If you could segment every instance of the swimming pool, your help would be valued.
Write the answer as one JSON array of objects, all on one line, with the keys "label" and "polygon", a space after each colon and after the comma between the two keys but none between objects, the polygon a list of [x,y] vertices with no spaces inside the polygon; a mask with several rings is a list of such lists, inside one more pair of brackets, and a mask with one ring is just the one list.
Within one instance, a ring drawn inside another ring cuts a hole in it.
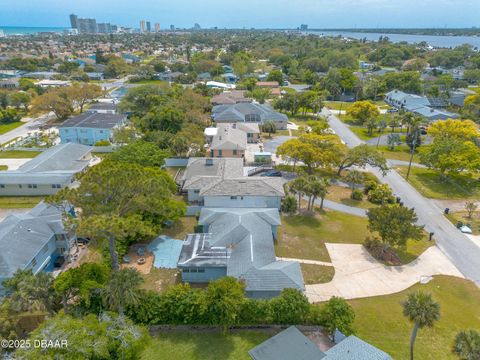
[{"label": "swimming pool", "polygon": [[165,235],[161,235],[150,243],[147,247],[148,250],[154,254],[154,262],[153,266],[156,268],[168,268],[173,269],[177,267],[177,263],[179,258],[182,247],[183,241],[174,239],[169,237]]}]

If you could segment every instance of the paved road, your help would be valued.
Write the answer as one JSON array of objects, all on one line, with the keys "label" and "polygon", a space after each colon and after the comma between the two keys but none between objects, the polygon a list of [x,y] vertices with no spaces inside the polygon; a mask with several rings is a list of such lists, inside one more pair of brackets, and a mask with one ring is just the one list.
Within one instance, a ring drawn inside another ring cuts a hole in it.
[{"label": "paved road", "polygon": [[25,121],[25,124],[22,125],[4,134],[0,135],[0,144],[8,143],[9,141],[18,137],[23,137],[28,135],[28,133],[39,129],[40,126],[44,124],[53,117],[53,114],[46,114],[48,115],[43,115],[37,118],[35,118]]},{"label": "paved road", "polygon": [[[398,160],[391,160],[391,159],[387,161],[389,166],[389,167],[396,166],[408,166],[409,164],[409,162],[408,161]],[[422,164],[412,162],[412,167],[425,168],[426,168],[426,166]]]},{"label": "paved road", "polygon": [[[433,233],[438,246],[446,256],[460,271],[467,278],[473,280],[476,284],[480,286],[480,247],[476,245],[473,241],[458,231],[452,223],[443,216],[442,210],[435,205],[434,201],[425,198],[407,182],[394,170],[390,170],[386,176],[382,176],[379,171],[373,168],[367,169],[377,175],[381,182],[388,184],[396,195],[400,197],[406,206],[415,208],[420,223],[425,225],[426,230]],[[350,147],[354,147],[363,143],[350,129],[337,118],[324,109],[322,112],[327,117],[331,127],[343,140]]]}]

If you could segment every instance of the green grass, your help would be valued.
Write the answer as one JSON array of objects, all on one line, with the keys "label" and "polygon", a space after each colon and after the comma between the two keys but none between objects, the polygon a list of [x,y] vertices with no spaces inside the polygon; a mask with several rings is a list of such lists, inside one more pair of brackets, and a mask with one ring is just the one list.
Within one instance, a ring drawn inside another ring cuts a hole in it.
[{"label": "green grass", "polygon": [[37,197],[34,196],[30,197],[0,197],[0,208],[4,209],[27,208],[32,208],[38,204],[43,198],[39,196]]},{"label": "green grass", "polygon": [[409,239],[407,242],[406,247],[402,249],[395,249],[395,252],[399,258],[402,264],[407,264],[413,261],[431,246],[432,246],[436,243],[433,241],[429,241],[429,234],[425,233],[424,237],[418,241]]},{"label": "green grass", "polygon": [[[392,152],[388,146],[384,145],[380,145],[378,148],[379,151],[382,152],[387,159],[406,161],[410,161],[411,154],[410,152],[410,148],[406,145],[404,145],[396,146]],[[413,162],[417,163],[421,162],[420,161],[418,154],[419,153],[415,153],[413,157]],[[371,146],[375,148],[377,147],[373,146]]]},{"label": "green grass", "polygon": [[324,266],[313,264],[308,264],[302,263],[300,264],[305,284],[313,284],[326,283],[330,282],[333,278],[335,273],[335,270],[333,266]]},{"label": "green grass", "polygon": [[162,292],[179,283],[181,279],[181,276],[177,269],[158,269],[153,266],[149,274],[142,275],[144,279],[144,284],[143,282],[142,288],[146,290],[150,290],[160,292]]},{"label": "green grass", "polygon": [[225,335],[217,333],[207,332],[202,333],[196,332],[190,332],[162,333],[153,339],[148,347],[143,353],[141,357],[142,360],[251,360],[248,351],[274,335],[275,333],[252,331],[239,331],[234,333],[230,333]]},{"label": "green grass", "polygon": [[159,80],[151,80],[143,79],[145,80],[135,81],[128,81],[128,83],[133,84],[137,84],[141,85],[146,84],[160,84],[165,83],[165,81]]},{"label": "green grass", "polygon": [[279,230],[279,238],[276,244],[276,255],[280,257],[325,261],[329,262],[330,258],[327,250],[325,246],[325,242],[334,243],[351,243],[358,244],[363,243],[368,233],[367,226],[367,219],[331,210],[325,210],[312,215],[282,216],[282,224]]},{"label": "green grass", "polygon": [[352,104],[348,103],[339,101],[325,101],[324,104],[324,106],[330,109],[335,110],[345,110]]},{"label": "green grass", "polygon": [[0,154],[0,158],[7,159],[16,159],[29,158],[33,158],[40,154],[41,154],[41,152],[33,151],[11,150],[13,151],[1,151]]},{"label": "green grass", "polygon": [[341,186],[335,185],[331,185],[328,189],[329,192],[326,198],[329,200],[341,203],[348,206],[357,207],[366,209],[371,208],[376,206],[376,205],[368,201],[365,195],[363,200],[355,200],[351,198],[351,189]]},{"label": "green grass", "polygon": [[162,234],[166,235],[172,238],[180,240],[184,240],[185,236],[190,233],[194,233],[194,228],[197,223],[197,219],[194,217],[186,217],[186,216],[179,219],[169,228],[165,228],[162,230]]},{"label": "green grass", "polygon": [[465,211],[459,211],[461,212],[449,213],[446,217],[456,226],[459,221],[465,224],[469,225],[474,235],[480,235],[480,213],[479,211],[475,212],[472,216],[472,218],[468,218],[468,213]]},{"label": "green grass", "polygon": [[7,124],[0,124],[0,135],[4,134],[24,124],[23,122],[19,121],[17,122],[15,122]]},{"label": "green grass", "polygon": [[[431,169],[417,168],[412,167],[409,178],[410,184],[416,188],[420,193],[426,197],[436,199],[471,199],[475,200],[480,198],[480,183],[477,178],[464,175],[452,175],[446,180],[442,180],[437,172]],[[407,167],[397,167],[396,170],[404,177],[406,177]]]},{"label": "green grass", "polygon": [[8,166],[6,165],[0,165],[0,171],[3,171],[8,170]]},{"label": "green grass", "polygon": [[368,132],[367,128],[360,126],[353,126],[353,125],[349,127],[351,131],[357,135],[361,140],[369,140],[374,138],[378,136],[378,134],[374,131],[371,137],[368,133]]},{"label": "green grass", "polygon": [[419,330],[415,346],[415,358],[425,360],[440,360],[459,359],[451,353],[455,336],[458,331],[471,328],[478,329],[480,322],[480,289],[469,281],[457,278],[444,276],[437,276],[426,285],[418,284],[409,289],[393,295],[374,297],[349,301],[356,313],[355,323],[356,335],[375,346],[387,352],[396,360],[404,360],[409,359],[409,342],[413,325],[403,316],[401,302],[406,299],[408,293],[419,290],[431,293],[435,301],[439,302],[441,316],[439,321],[435,323],[434,328],[424,328]]}]

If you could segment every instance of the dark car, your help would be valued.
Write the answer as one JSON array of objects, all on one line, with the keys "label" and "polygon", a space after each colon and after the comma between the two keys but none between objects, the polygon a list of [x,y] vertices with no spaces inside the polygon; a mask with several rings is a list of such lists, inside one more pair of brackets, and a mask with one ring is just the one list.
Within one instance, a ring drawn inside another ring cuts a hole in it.
[{"label": "dark car", "polygon": [[274,170],[270,170],[265,172],[260,175],[262,177],[282,177],[282,173],[280,171]]},{"label": "dark car", "polygon": [[62,256],[59,256],[55,259],[54,264],[54,268],[59,268],[64,264],[65,260],[66,259]]}]

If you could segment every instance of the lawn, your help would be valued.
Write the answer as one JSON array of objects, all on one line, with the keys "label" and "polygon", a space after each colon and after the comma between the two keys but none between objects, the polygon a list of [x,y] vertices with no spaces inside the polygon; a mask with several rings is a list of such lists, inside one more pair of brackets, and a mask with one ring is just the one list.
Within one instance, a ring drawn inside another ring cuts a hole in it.
[{"label": "lawn", "polygon": [[197,224],[197,220],[196,217],[185,217],[187,216],[179,218],[171,227],[162,229],[162,234],[166,235],[174,239],[183,240],[187,234],[194,232],[194,228]]},{"label": "lawn", "polygon": [[[411,154],[410,152],[410,148],[406,145],[395,146],[394,150],[390,150],[389,146],[384,145],[380,145],[377,150],[378,150],[383,153],[384,157],[388,159],[406,161],[410,161]],[[413,162],[417,163],[421,162],[420,161],[418,154],[419,153],[415,153],[413,157]],[[377,147],[373,146],[371,146],[375,148]]]},{"label": "lawn", "polygon": [[43,197],[38,196],[38,197],[33,196],[31,197],[0,197],[0,208],[4,209],[27,208],[32,208],[38,204],[42,199],[43,201]]},{"label": "lawn", "polygon": [[177,269],[158,269],[153,266],[149,274],[143,275],[145,281],[142,288],[146,290],[150,290],[160,292],[162,292],[180,282],[181,276]]},{"label": "lawn", "polygon": [[141,356],[142,360],[246,360],[251,360],[248,351],[274,335],[276,333],[253,331],[239,331],[234,333],[224,334],[209,332],[188,332],[162,333],[153,339],[150,344]]},{"label": "lawn", "polygon": [[334,243],[353,243],[358,244],[363,243],[367,235],[367,219],[331,210],[325,210],[311,215],[282,216],[282,224],[279,230],[279,238],[276,244],[276,255],[280,257],[325,261],[329,262],[330,258],[327,250],[325,246],[325,242]]},{"label": "lawn", "polygon": [[329,192],[326,199],[340,203],[349,206],[362,208],[366,209],[371,208],[376,206],[376,205],[368,201],[365,195],[363,200],[355,200],[351,198],[351,189],[343,186],[335,185],[331,185],[328,189]]},{"label": "lawn", "polygon": [[458,359],[451,351],[455,336],[459,330],[474,328],[479,329],[480,319],[480,289],[469,281],[457,278],[444,276],[436,276],[432,281],[425,285],[419,284],[415,285],[411,288],[396,294],[348,301],[356,311],[355,327],[357,336],[387,352],[396,360],[405,360],[409,358],[409,343],[413,325],[403,316],[401,302],[406,299],[408,293],[418,290],[430,292],[435,300],[440,303],[441,319],[431,328],[420,329],[418,333],[415,348],[415,358],[425,360],[441,360]]},{"label": "lawn", "polygon": [[3,171],[8,170],[8,166],[6,165],[0,165],[0,171]]},{"label": "lawn", "polygon": [[436,243],[433,241],[429,241],[429,235],[425,232],[423,238],[419,240],[414,240],[408,239],[405,249],[395,249],[395,252],[399,258],[402,264],[407,264],[413,261],[431,246],[432,246]]},{"label": "lawn", "polygon": [[333,266],[325,266],[313,264],[308,264],[302,263],[300,264],[305,284],[312,284],[327,283],[332,280],[335,273],[335,270]]},{"label": "lawn", "polygon": [[480,235],[480,212],[478,211],[473,214],[471,219],[468,218],[468,213],[465,211],[459,211],[461,212],[448,213],[447,218],[456,226],[459,221],[466,225],[470,227],[474,235]]},{"label": "lawn", "polygon": [[350,105],[351,107],[351,103],[349,103],[338,101],[325,101],[324,104],[324,106],[330,109],[335,110],[346,110]]},{"label": "lawn", "polygon": [[[416,188],[420,193],[426,197],[436,199],[471,199],[475,200],[480,198],[480,183],[477,178],[466,175],[452,175],[446,180],[441,180],[439,175],[436,171],[429,169],[412,167],[409,179],[410,184]],[[407,167],[397,167],[396,169],[402,177],[406,177]]]},{"label": "lawn", "polygon": [[4,151],[0,152],[0,158],[7,159],[14,159],[33,158],[37,156],[37,155],[41,154],[41,152],[33,151],[10,150],[8,151]]},{"label": "lawn", "polygon": [[19,121],[17,122],[15,122],[7,124],[0,124],[0,135],[4,134],[26,123]]}]

